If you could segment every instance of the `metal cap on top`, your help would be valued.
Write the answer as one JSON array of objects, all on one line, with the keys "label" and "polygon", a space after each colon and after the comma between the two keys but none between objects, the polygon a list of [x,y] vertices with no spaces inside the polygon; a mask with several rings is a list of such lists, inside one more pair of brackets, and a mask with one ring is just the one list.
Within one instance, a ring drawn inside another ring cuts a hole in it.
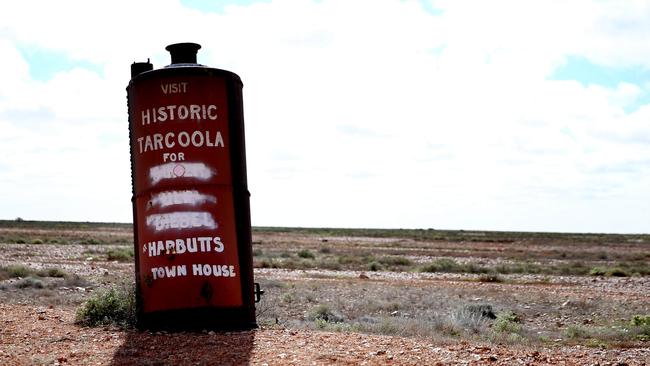
[{"label": "metal cap on top", "polygon": [[197,53],[201,46],[196,43],[177,43],[175,44],[168,45],[165,49],[170,52],[171,56],[171,64],[197,64]]}]

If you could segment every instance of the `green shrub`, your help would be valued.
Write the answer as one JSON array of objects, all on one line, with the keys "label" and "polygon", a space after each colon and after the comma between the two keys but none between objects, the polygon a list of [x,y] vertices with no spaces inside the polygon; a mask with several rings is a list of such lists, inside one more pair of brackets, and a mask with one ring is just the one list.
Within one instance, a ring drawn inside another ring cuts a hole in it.
[{"label": "green shrub", "polygon": [[297,253],[298,257],[306,259],[315,259],[315,255],[309,250],[308,249],[304,249],[300,251]]},{"label": "green shrub", "polygon": [[24,278],[14,284],[15,287],[23,289],[26,288],[36,288],[41,289],[45,287],[43,281],[37,278],[29,276],[29,277]]},{"label": "green shrub", "polygon": [[480,282],[493,283],[499,283],[503,282],[503,280],[499,275],[495,274],[483,274],[478,277],[478,281]]},{"label": "green shrub", "polygon": [[305,269],[312,268],[316,265],[315,264],[314,262],[310,260],[306,260],[302,259],[298,260],[290,258],[290,259],[283,260],[280,264],[281,269],[282,268],[293,269]]},{"label": "green shrub", "polygon": [[630,273],[626,270],[620,267],[612,267],[608,268],[600,267],[594,267],[589,271],[589,275],[593,276],[622,277],[629,277]]},{"label": "green shrub", "polygon": [[32,242],[32,244],[43,244],[43,240],[39,239],[34,239]]},{"label": "green shrub", "polygon": [[323,258],[319,259],[316,265],[319,268],[323,269],[336,270],[340,270],[342,267],[340,263],[339,262],[332,259],[321,259]]},{"label": "green shrub", "polygon": [[283,303],[290,303],[294,301],[294,298],[291,293],[285,293],[284,295],[283,293],[282,299],[281,297]]},{"label": "green shrub", "polygon": [[107,255],[107,259],[110,261],[120,261],[122,262],[127,261],[131,261],[134,256],[134,252],[133,248],[121,248],[119,249],[112,249],[108,251]]},{"label": "green shrub", "polygon": [[338,263],[344,265],[348,265],[361,264],[363,263],[363,259],[357,256],[345,255],[343,255],[338,257]]},{"label": "green shrub", "polygon": [[376,262],[372,261],[374,262],[369,263],[368,266],[368,270],[373,271],[379,271],[383,269],[383,267],[380,263]]},{"label": "green shrub", "polygon": [[6,272],[9,278],[26,277],[34,272],[33,271],[32,269],[21,265],[12,265],[2,269],[3,272]]},{"label": "green shrub", "polygon": [[644,341],[650,341],[650,315],[644,315],[646,316],[639,315],[635,315],[630,322],[630,326],[632,327],[631,332],[637,339]]},{"label": "green shrub", "polygon": [[319,322],[336,323],[343,322],[343,317],[339,314],[331,309],[326,304],[320,304],[314,308],[309,311],[307,315],[307,319],[314,321],[318,323]]},{"label": "green shrub", "polygon": [[379,263],[389,266],[404,266],[411,265],[412,261],[409,259],[405,257],[399,256],[387,256],[379,258]]},{"label": "green shrub", "polygon": [[640,315],[636,315],[631,319],[630,324],[633,326],[650,326],[650,315],[646,315],[644,316]]},{"label": "green shrub", "polygon": [[27,242],[24,239],[20,238],[18,239],[16,239],[15,242],[17,244],[24,244]]},{"label": "green shrub", "polygon": [[462,272],[461,266],[453,259],[446,258],[442,258],[436,260],[433,262],[420,268],[419,271],[422,272]]},{"label": "green shrub", "polygon": [[76,274],[72,274],[74,275],[69,275],[65,277],[65,279],[62,284],[62,286],[71,287],[87,287],[92,286],[90,282],[84,278]]},{"label": "green shrub", "polygon": [[603,276],[606,274],[607,270],[601,267],[594,267],[590,269],[589,274],[591,276]]},{"label": "green shrub", "polygon": [[512,311],[507,311],[499,313],[496,317],[496,320],[493,329],[498,332],[511,333],[519,333],[521,330],[521,318]]},{"label": "green shrub", "polygon": [[586,328],[579,326],[570,326],[566,329],[565,333],[566,337],[570,339],[575,339],[588,338],[590,337],[590,333]]},{"label": "green shrub", "polygon": [[126,328],[134,327],[136,318],[134,285],[125,285],[113,287],[105,291],[99,292],[86,301],[76,314],[76,323],[85,326],[93,326],[114,325]]},{"label": "green shrub", "polygon": [[280,268],[280,265],[275,261],[271,258],[265,258],[258,261],[254,262],[254,267],[257,268]]},{"label": "green shrub", "polygon": [[66,272],[61,269],[57,268],[49,268],[47,269],[42,269],[37,272],[37,275],[41,277],[47,277],[64,278],[68,276]]},{"label": "green shrub", "polygon": [[629,277],[630,273],[626,271],[626,270],[619,267],[615,267],[608,269],[608,270],[605,275],[609,277],[611,276],[618,277]]}]

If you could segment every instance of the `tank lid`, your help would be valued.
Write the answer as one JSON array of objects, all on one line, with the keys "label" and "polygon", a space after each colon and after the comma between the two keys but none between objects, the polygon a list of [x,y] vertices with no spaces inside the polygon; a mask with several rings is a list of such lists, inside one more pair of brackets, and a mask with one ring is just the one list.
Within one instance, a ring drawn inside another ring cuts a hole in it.
[{"label": "tank lid", "polygon": [[196,43],[177,43],[175,44],[168,45],[165,49],[170,52],[171,56],[171,64],[197,64],[197,53],[201,46]]}]

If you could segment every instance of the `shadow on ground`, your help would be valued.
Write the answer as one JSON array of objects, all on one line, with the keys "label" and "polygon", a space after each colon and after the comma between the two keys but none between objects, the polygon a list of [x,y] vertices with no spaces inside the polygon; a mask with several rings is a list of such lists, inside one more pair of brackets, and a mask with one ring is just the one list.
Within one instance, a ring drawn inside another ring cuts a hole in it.
[{"label": "shadow on ground", "polygon": [[184,332],[176,333],[168,333],[141,331],[132,330],[127,332],[123,343],[114,354],[110,365],[238,365],[247,365],[251,358],[255,335],[255,331],[246,331],[208,334]]}]

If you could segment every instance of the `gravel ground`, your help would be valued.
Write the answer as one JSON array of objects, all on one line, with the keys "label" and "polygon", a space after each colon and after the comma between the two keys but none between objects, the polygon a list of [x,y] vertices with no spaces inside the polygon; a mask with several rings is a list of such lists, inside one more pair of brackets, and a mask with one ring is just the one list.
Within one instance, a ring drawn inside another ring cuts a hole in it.
[{"label": "gravel ground", "polygon": [[[118,241],[130,241],[129,229],[86,230],[0,229],[0,235],[25,237],[31,243],[37,238],[59,237],[69,244],[12,244],[0,242],[0,266],[23,265],[35,269],[58,268],[81,277],[86,283],[66,283],[60,278],[47,278],[43,289],[20,289],[13,285],[18,278],[5,279],[0,285],[0,365],[355,365],[646,365],[650,363],[649,342],[628,342],[623,345],[611,343],[603,348],[585,346],[585,339],[506,345],[459,337],[448,339],[426,336],[401,336],[310,330],[303,315],[316,305],[327,304],[336,310],[354,303],[366,312],[373,303],[365,300],[395,302],[401,307],[395,313],[435,310],[444,313],[463,303],[487,302],[499,308],[514,310],[525,316],[523,326],[530,330],[561,334],[570,326],[608,326],[626,323],[633,314],[650,314],[650,277],[549,276],[518,274],[501,276],[503,283],[482,283],[472,274],[399,272],[311,269],[305,270],[255,269],[255,280],[267,285],[267,292],[258,310],[266,303],[275,313],[267,318],[277,322],[260,321],[264,326],[254,331],[230,333],[154,333],[114,328],[85,328],[74,324],[75,311],[90,294],[133,276],[133,263],[107,260],[107,251],[113,248],[125,248]],[[499,263],[525,256],[538,261],[567,255],[572,260],[591,258],[596,265],[620,258],[650,258],[647,243],[621,243],[609,245],[535,243],[467,243],[425,242],[396,238],[331,237],[276,233],[257,233],[253,245],[265,252],[294,253],[300,248],[309,248],[316,253],[325,247],[341,255],[357,256],[367,252],[407,256],[418,264],[445,253],[456,259]],[[86,237],[99,239],[104,245],[80,245]],[[437,306],[421,309],[416,307],[429,302]],[[290,327],[291,321],[300,322],[300,326]]]},{"label": "gravel ground", "polygon": [[461,365],[647,365],[650,361],[650,349],[617,349],[605,350],[585,348],[581,346],[546,348],[509,347],[461,342],[449,344],[436,344],[421,339],[346,333],[336,333],[281,329],[259,329],[254,331],[223,333],[156,333],[118,330],[114,328],[85,328],[75,325],[73,308],[42,307],[0,304],[0,364],[9,365],[246,365]]}]

